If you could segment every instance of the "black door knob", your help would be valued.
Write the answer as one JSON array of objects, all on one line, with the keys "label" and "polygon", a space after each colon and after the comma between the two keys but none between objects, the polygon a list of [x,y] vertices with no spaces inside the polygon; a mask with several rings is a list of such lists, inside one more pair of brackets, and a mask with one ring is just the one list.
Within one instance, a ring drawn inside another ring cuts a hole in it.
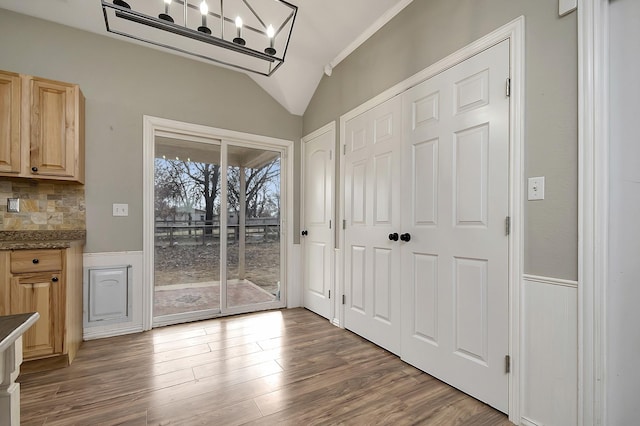
[{"label": "black door knob", "polygon": [[35,258],[32,260],[33,265],[34,264],[38,264],[39,263],[39,259]]},{"label": "black door knob", "polygon": [[38,172],[38,168],[34,166],[34,167],[31,168],[32,172]]},{"label": "black door knob", "polygon": [[399,236],[398,233],[390,233],[388,237],[390,241],[398,241]]},{"label": "black door knob", "polygon": [[54,277],[53,276],[51,280],[53,283],[57,283],[59,280],[59,278],[55,276]]},{"label": "black door knob", "polygon": [[411,238],[411,235],[408,233],[404,233],[400,235],[400,239],[405,242],[409,242]]},{"label": "black door knob", "polygon": [[308,231],[307,230],[303,230],[301,233],[302,236],[306,236],[308,235]]}]

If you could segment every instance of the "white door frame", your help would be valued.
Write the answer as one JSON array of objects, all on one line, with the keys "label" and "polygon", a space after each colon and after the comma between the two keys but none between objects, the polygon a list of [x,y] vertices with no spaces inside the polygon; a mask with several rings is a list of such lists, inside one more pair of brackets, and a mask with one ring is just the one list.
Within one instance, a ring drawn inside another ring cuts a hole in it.
[{"label": "white door frame", "polygon": [[587,426],[607,424],[606,409],[606,283],[608,271],[609,154],[609,59],[608,54],[609,0],[583,0],[578,4],[578,157],[579,173],[578,196],[578,331],[578,424]]},{"label": "white door frame", "polygon": [[[155,140],[156,134],[169,135],[205,140],[216,140],[281,151],[281,185],[282,189],[281,200],[281,236],[284,240],[284,251],[281,255],[281,277],[283,282],[280,301],[264,305],[259,309],[271,309],[285,306],[289,287],[293,281],[292,263],[290,259],[293,249],[293,171],[294,145],[293,141],[188,123],[144,115],[143,120],[143,284],[143,330],[149,330],[153,327],[154,265],[154,174]],[[246,312],[245,308],[221,308],[224,315]],[[222,182],[222,189],[226,188],[226,182]],[[250,311],[256,310],[254,305]],[[223,142],[223,156],[225,146]]]},{"label": "white door frame", "polygon": [[[394,86],[345,114],[340,117],[340,142],[343,146],[346,139],[345,129],[347,121],[393,97],[487,49],[505,40],[510,40],[511,101],[510,106],[510,179],[509,212],[511,219],[511,232],[509,244],[509,352],[512,361],[511,372],[509,376],[509,421],[520,424],[521,386],[521,358],[520,354],[521,340],[521,304],[524,249],[523,242],[523,201],[524,165],[525,47],[525,18],[521,16]],[[339,224],[345,219],[344,206],[344,161],[340,161],[340,191],[339,198],[341,202]],[[340,264],[340,276],[337,293],[344,294],[344,265]],[[344,258],[344,230],[340,226],[339,237],[340,250]],[[340,326],[344,328],[344,305],[338,313]]]},{"label": "white door frame", "polygon": [[[301,140],[301,161],[300,174],[301,178],[300,195],[300,229],[306,229],[304,201],[305,199],[305,161],[306,143],[326,133],[331,133],[334,141],[333,156],[330,162],[331,166],[330,172],[331,180],[330,218],[332,225],[332,230],[330,244],[331,251],[330,266],[330,276],[331,280],[329,284],[332,297],[330,299],[330,316],[329,320],[333,323],[336,316],[334,301],[336,297],[335,285],[335,259],[336,255],[335,250],[335,228],[337,225],[335,220],[336,214],[335,208],[336,204],[335,177],[335,164],[339,154],[335,148],[336,122],[332,121],[305,136]],[[302,268],[304,268],[305,260],[304,256],[305,250],[302,250],[301,259]],[[302,286],[303,296],[303,307],[304,305],[304,296],[305,282]],[[306,241],[301,241],[302,246]],[[304,271],[302,271],[303,275],[304,278]]]}]

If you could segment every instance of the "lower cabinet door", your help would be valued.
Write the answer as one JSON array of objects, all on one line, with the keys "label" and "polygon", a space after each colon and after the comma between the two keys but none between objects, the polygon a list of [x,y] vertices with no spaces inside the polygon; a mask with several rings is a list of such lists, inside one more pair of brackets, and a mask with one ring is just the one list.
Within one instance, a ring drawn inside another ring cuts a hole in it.
[{"label": "lower cabinet door", "polygon": [[59,354],[63,352],[64,296],[64,284],[62,274],[58,272],[43,272],[41,273],[13,275],[11,279],[11,310],[12,314],[35,312],[40,313],[40,318],[23,336],[23,355],[25,359],[44,357],[50,355]]}]

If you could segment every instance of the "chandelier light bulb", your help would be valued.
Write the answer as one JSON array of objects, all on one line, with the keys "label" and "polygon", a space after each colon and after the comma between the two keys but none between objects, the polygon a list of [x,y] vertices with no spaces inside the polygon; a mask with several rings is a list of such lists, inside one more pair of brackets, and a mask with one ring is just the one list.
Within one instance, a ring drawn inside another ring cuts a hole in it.
[{"label": "chandelier light bulb", "polygon": [[272,25],[269,25],[267,29],[266,33],[270,41],[270,45],[263,51],[268,55],[273,56],[276,54],[276,50],[274,48],[274,41],[275,31]]},{"label": "chandelier light bulb", "polygon": [[241,37],[241,30],[243,25],[243,21],[242,20],[238,15],[235,20],[235,24],[237,29],[237,37],[233,39],[233,42],[240,45],[244,46],[246,44],[245,40]]},{"label": "chandelier light bulb", "polygon": [[209,10],[207,5],[206,0],[203,0],[200,4],[200,11],[202,15],[202,22],[201,26],[197,28],[198,31],[207,34],[211,35],[211,31],[207,26],[207,15]]}]

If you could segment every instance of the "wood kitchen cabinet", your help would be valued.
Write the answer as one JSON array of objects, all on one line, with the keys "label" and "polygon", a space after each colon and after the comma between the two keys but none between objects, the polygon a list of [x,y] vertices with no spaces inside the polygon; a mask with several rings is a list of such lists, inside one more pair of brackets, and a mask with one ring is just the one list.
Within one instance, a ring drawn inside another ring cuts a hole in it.
[{"label": "wood kitchen cabinet", "polygon": [[84,97],[78,85],[50,80],[36,77],[0,71],[0,135],[0,176],[26,177],[41,179],[51,179],[84,183]]},{"label": "wood kitchen cabinet", "polygon": [[21,92],[21,80],[18,74],[0,71],[0,173],[5,174],[16,174],[20,173],[20,158],[21,154],[20,125]]},{"label": "wood kitchen cabinet", "polygon": [[61,328],[64,321],[64,310],[60,308],[64,293],[64,282],[62,278],[62,271],[54,271],[32,274],[18,274],[11,277],[10,293],[11,314],[37,312],[41,315],[35,325],[23,336],[23,357],[27,359],[53,355],[61,355],[63,349],[62,345],[63,339]]},{"label": "wood kitchen cabinet", "polygon": [[10,250],[0,251],[0,295],[3,301],[0,305],[0,315],[10,315],[22,313],[38,312],[41,318],[22,336],[24,362],[23,371],[33,371],[69,365],[73,360],[82,340],[82,252],[81,245],[72,243],[70,248],[25,250]]}]

